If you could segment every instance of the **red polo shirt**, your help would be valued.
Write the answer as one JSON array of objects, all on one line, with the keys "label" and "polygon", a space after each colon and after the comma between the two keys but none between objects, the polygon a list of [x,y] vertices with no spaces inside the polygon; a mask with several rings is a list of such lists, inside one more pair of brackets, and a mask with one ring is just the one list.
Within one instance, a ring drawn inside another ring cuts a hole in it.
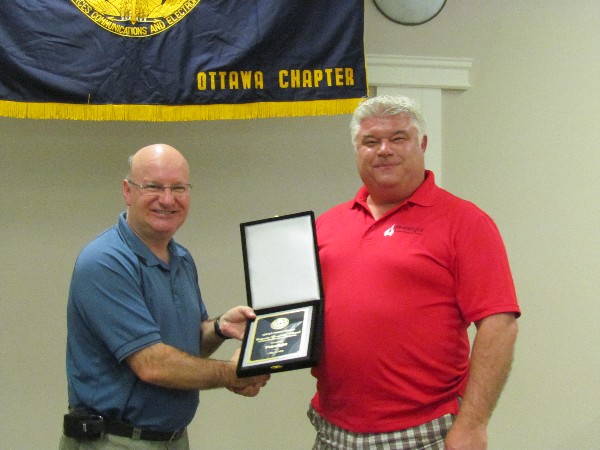
[{"label": "red polo shirt", "polygon": [[467,330],[470,323],[496,313],[511,312],[520,314],[505,248],[498,230],[491,218],[473,204],[435,186],[433,173],[427,171],[425,181],[408,200],[376,221],[366,206],[366,187],[361,188],[354,200],[333,208],[317,219],[317,235],[324,287],[325,323],[323,347],[319,366],[312,370],[317,380],[317,392],[311,403],[318,413],[333,424],[354,432],[369,433],[387,432],[416,426],[448,413],[458,413],[457,396],[463,394],[468,374],[470,349]]}]

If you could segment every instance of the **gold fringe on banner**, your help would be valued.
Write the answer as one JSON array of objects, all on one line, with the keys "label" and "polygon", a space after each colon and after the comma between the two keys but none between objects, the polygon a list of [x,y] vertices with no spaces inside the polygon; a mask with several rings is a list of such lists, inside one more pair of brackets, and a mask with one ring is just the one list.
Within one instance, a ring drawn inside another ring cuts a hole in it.
[{"label": "gold fringe on banner", "polygon": [[151,105],[100,105],[20,102],[0,100],[0,116],[16,118],[96,121],[133,121],[166,122],[214,120],[247,119],[332,115],[351,114],[362,99],[358,98],[350,99],[322,100],[287,102],[265,102],[242,104],[187,105],[179,106]]}]

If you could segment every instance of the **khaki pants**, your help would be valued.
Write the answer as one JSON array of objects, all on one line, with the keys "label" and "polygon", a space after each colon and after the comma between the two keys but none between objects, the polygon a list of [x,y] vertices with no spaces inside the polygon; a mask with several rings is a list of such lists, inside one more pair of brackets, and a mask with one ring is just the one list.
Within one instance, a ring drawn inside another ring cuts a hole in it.
[{"label": "khaki pants", "polygon": [[154,441],[138,440],[130,438],[107,434],[98,440],[82,441],[64,436],[61,437],[59,450],[190,450],[187,429],[182,436],[177,440],[172,442],[164,441]]}]

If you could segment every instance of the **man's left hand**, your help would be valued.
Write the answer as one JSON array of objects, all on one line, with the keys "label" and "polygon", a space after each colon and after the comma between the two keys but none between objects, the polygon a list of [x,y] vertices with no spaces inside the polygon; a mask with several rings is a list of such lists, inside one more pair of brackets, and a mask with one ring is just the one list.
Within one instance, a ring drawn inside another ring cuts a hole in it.
[{"label": "man's left hand", "polygon": [[450,429],[444,441],[445,450],[486,450],[488,446],[487,433],[486,427],[483,424],[476,427],[463,426],[458,418],[457,420]]},{"label": "man's left hand", "polygon": [[256,316],[252,308],[245,306],[237,306],[227,311],[227,312],[220,316],[219,321],[219,326],[222,333],[227,336],[235,339],[242,340],[245,332],[247,321],[255,318]]}]

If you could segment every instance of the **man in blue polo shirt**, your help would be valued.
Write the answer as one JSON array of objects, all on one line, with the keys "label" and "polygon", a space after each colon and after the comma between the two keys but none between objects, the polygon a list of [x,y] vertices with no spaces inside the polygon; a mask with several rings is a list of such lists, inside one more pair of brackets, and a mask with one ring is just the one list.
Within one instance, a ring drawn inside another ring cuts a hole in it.
[{"label": "man in blue polo shirt", "polygon": [[188,251],[172,239],[186,219],[190,203],[189,167],[183,155],[170,145],[157,144],[142,148],[130,158],[129,174],[123,182],[123,190],[127,211],[120,216],[117,224],[100,235],[83,249],[76,262],[71,282],[67,313],[67,375],[70,413],[66,415],[60,449],[163,448],[168,440],[170,449],[189,449],[186,426],[191,422],[199,403],[199,390],[225,387],[243,396],[255,396],[267,382],[268,376],[237,378],[235,361],[221,361],[208,358],[226,338],[243,338],[246,320],[255,317],[251,307],[241,306],[231,309],[217,319],[210,319],[201,297],[196,266]]}]

